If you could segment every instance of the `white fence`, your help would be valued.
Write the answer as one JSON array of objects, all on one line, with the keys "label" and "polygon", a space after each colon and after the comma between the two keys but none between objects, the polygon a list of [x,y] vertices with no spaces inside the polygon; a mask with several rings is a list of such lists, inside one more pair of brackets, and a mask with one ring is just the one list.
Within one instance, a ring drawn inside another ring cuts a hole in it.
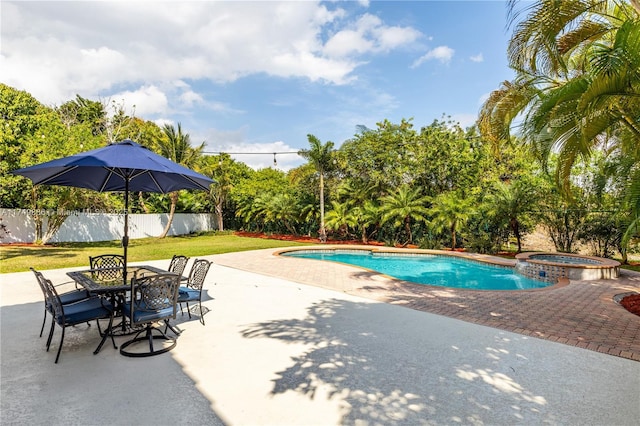
[{"label": "white fence", "polygon": [[[54,235],[50,242],[89,242],[118,240],[122,238],[124,230],[124,214],[73,212]],[[33,219],[34,211],[21,209],[0,209],[0,222],[3,226],[0,230],[0,243],[30,243],[35,241],[35,223]],[[129,238],[133,239],[160,236],[166,225],[168,220],[168,214],[129,214]],[[193,214],[175,213],[168,235],[182,235],[217,229],[214,214]],[[46,220],[48,211],[39,211],[44,218],[43,230],[46,230]]]}]

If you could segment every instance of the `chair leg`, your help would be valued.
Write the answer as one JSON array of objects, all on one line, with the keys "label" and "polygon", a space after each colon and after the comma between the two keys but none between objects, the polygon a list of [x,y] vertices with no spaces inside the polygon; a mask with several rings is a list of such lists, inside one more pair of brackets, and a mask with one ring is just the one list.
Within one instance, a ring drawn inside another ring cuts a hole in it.
[{"label": "chair leg", "polygon": [[47,341],[46,347],[48,353],[53,336],[55,324],[55,318],[52,318],[52,321],[49,335]]},{"label": "chair leg", "polygon": [[176,328],[170,324],[169,320],[165,320],[165,326],[166,324],[165,330],[165,334],[168,329],[171,329],[172,332],[178,336],[181,334],[181,331]]},{"label": "chair leg", "polygon": [[147,338],[149,345],[149,352],[152,353],[154,352],[153,347],[153,337],[151,328],[148,324],[146,331],[145,337]]},{"label": "chair leg", "polygon": [[47,314],[47,311],[45,307],[44,314],[43,323],[41,328],[40,337],[42,337],[43,331],[45,326]]},{"label": "chair leg", "polygon": [[199,300],[200,316],[200,322],[203,324],[201,325],[205,325],[204,317],[203,313],[201,300]]},{"label": "chair leg", "polygon": [[191,318],[191,316],[189,304],[187,301],[186,303],[188,314],[190,320]]},{"label": "chair leg", "polygon": [[60,342],[55,361],[56,365],[57,364],[59,359],[63,343],[65,334],[65,328],[63,325],[62,329],[62,333]]},{"label": "chair leg", "polygon": [[96,320],[96,321],[98,325],[99,335],[103,338],[94,352],[94,355],[98,353],[101,349],[107,338],[108,337],[110,336],[111,338],[114,349],[117,349],[114,338],[112,329],[113,321],[113,312],[109,319],[109,323],[107,328],[104,333],[104,334],[100,332],[99,320]]}]

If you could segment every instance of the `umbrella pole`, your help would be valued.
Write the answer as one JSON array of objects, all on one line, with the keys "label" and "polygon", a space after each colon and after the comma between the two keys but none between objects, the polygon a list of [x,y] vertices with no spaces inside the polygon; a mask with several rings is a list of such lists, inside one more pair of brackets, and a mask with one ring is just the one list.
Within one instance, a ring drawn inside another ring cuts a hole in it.
[{"label": "umbrella pole", "polygon": [[129,182],[128,177],[125,181],[125,199],[124,234],[122,239],[124,262],[123,279],[125,286],[127,283],[127,262],[128,258],[127,253],[129,239],[128,234],[128,222],[129,200]]}]

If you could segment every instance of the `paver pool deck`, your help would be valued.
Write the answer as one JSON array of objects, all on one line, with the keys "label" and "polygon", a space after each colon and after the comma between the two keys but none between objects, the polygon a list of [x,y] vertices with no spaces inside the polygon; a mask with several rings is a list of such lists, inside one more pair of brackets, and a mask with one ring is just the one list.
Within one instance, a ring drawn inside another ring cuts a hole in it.
[{"label": "paver pool deck", "polygon": [[[203,257],[215,262],[205,280],[205,325],[180,313],[173,323],[182,330],[175,349],[160,356],[139,359],[123,357],[108,341],[98,355],[91,354],[100,339],[94,327],[68,327],[59,364],[53,364],[61,331],[57,328],[50,353],[44,350],[46,337],[38,338],[43,314],[42,295],[31,272],[0,275],[0,425],[225,425],[270,426],[515,424],[588,425],[636,425],[640,414],[640,366],[637,343],[640,319],[613,302],[612,295],[639,290],[639,276],[630,272],[611,282],[579,282],[536,292],[474,292],[411,285],[347,265],[273,256],[274,249]],[[42,271],[57,284],[68,280],[66,269]],[[169,259],[144,263],[163,268]],[[581,307],[569,310],[567,299]],[[621,336],[613,340],[605,334],[617,332]],[[115,342],[120,346],[127,337],[118,337]]]},{"label": "paver pool deck", "polygon": [[[621,278],[614,280],[575,281],[542,289],[522,291],[479,291],[420,285],[393,279],[377,273],[332,262],[276,256],[281,250],[254,251],[251,257],[236,253],[221,255],[218,262],[227,266],[283,278],[306,284],[315,285],[410,308],[565,344],[640,361],[640,316],[632,314],[613,300],[616,295],[634,292],[640,293],[640,273],[621,269]],[[463,254],[470,258],[490,260],[496,264],[513,265],[515,261],[482,255]],[[345,249],[349,247],[324,245],[304,248]],[[349,246],[355,248],[370,250],[368,246]]]}]

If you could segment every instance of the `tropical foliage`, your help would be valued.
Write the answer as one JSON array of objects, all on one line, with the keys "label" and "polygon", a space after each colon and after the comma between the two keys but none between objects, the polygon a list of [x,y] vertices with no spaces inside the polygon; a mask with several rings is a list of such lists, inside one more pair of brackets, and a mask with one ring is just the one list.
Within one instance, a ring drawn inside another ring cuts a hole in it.
[{"label": "tropical foliage", "polygon": [[621,255],[623,260],[634,246],[640,215],[640,2],[592,0],[540,1],[507,3],[513,34],[506,54],[517,77],[500,85],[482,106],[477,126],[465,127],[445,116],[426,125],[415,126],[411,118],[395,123],[385,119],[372,128],[358,125],[352,137],[338,145],[307,134],[309,148],[298,151],[306,163],[287,172],[271,168],[254,170],[225,154],[205,155],[202,145],[194,146],[180,124],[160,126],[127,113],[119,105],[105,105],[79,96],[55,109],[42,105],[27,93],[0,84],[0,207],[64,209],[38,236],[43,242],[64,219],[64,211],[123,206],[119,196],[51,187],[33,188],[27,180],[11,175],[8,171],[126,138],[134,139],[159,153],[216,179],[209,193],[184,191],[168,195],[138,193],[131,209],[141,212],[210,212],[215,216],[218,228],[299,235],[369,242],[373,239],[391,245],[459,249],[494,253],[513,243],[517,251],[522,250],[524,237],[535,229],[544,229],[558,251],[584,249],[601,256]]},{"label": "tropical foliage", "polygon": [[[492,93],[482,109],[479,122],[483,135],[494,143],[495,148],[508,141],[517,121],[521,140],[530,146],[545,167],[552,156],[556,156],[555,179],[565,206],[560,209],[564,213],[549,222],[577,220],[570,212],[581,210],[580,201],[575,199],[575,192],[584,189],[575,183],[575,167],[590,160],[596,153],[604,153],[612,160],[637,165],[640,161],[640,45],[640,2],[601,0],[540,0],[518,10],[519,2],[510,2],[511,22],[515,26],[508,50],[510,65],[518,73],[513,81],[503,83],[500,89]],[[640,183],[637,167],[631,166],[626,184],[624,200],[617,200],[626,205],[630,216],[636,216],[640,209]],[[565,231],[557,234],[562,249],[569,250],[574,240],[573,234]],[[635,226],[628,227],[624,239],[626,244],[635,232]]]}]

